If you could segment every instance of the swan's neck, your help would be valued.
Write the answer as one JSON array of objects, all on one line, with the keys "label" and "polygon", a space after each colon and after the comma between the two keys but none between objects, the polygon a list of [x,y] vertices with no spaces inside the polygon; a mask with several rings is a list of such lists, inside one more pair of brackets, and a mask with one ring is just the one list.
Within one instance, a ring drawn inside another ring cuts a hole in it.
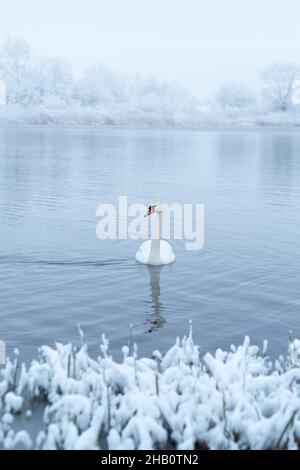
[{"label": "swan's neck", "polygon": [[160,243],[161,233],[162,221],[162,217],[161,213],[157,213],[159,214],[155,214],[155,218],[153,222],[151,233],[151,245],[150,256],[150,260],[154,261],[160,259]]}]

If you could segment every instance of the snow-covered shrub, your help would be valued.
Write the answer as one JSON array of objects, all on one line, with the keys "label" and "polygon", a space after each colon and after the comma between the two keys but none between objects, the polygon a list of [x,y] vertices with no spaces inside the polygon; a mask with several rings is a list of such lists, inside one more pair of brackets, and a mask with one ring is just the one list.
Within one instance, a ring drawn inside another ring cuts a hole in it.
[{"label": "snow-covered shrub", "polygon": [[[300,445],[300,340],[290,340],[286,357],[280,357],[273,363],[266,355],[267,346],[265,342],[261,350],[246,337],[243,344],[228,351],[218,349],[214,355],[207,353],[202,355],[199,347],[194,344],[191,333],[181,340],[177,339],[175,345],[164,355],[155,350],[152,358],[138,358],[136,345],[131,352],[128,347],[123,347],[123,361],[117,364],[110,355],[107,338],[103,337],[101,347],[101,356],[96,360],[90,357],[83,341],[78,351],[71,345],[56,344],[55,349],[45,346],[40,348],[38,357],[27,367],[19,364],[18,351],[13,361],[9,360],[1,371],[0,388],[0,448],[81,449],[155,449],[173,446],[179,449],[273,449],[282,448],[297,449]],[[18,424],[19,414],[24,413],[27,420],[35,419],[34,409],[37,405],[43,408],[44,424],[36,436],[31,436]]]}]

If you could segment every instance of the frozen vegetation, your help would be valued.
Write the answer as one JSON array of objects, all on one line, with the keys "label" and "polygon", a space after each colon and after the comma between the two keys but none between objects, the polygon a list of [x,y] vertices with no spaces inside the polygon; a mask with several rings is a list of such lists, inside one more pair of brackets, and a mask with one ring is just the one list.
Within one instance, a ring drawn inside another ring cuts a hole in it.
[{"label": "frozen vegetation", "polygon": [[[188,449],[298,449],[300,444],[300,341],[296,339],[290,339],[286,357],[280,357],[273,363],[267,355],[266,341],[261,350],[246,337],[243,344],[228,351],[217,350],[214,356],[209,353],[203,354],[192,338],[192,331],[163,355],[156,350],[151,358],[139,357],[136,345],[131,343],[122,349],[123,359],[121,363],[115,362],[109,353],[109,344],[104,336],[100,347],[100,357],[94,359],[90,357],[80,329],[81,345],[76,349],[70,344],[56,344],[55,349],[44,345],[40,348],[38,357],[27,367],[20,362],[18,350],[1,371],[0,392],[0,449],[156,449],[165,448]],[[29,432],[30,424],[36,420],[35,432]],[[40,415],[40,420],[35,417],[36,409]]]},{"label": "frozen vegetation", "polygon": [[213,107],[210,111],[202,111],[200,106],[193,110],[146,109],[142,106],[138,107],[125,105],[110,105],[106,104],[92,107],[84,107],[76,105],[64,106],[41,106],[27,107],[15,105],[10,105],[0,108],[0,125],[50,125],[73,126],[129,126],[153,127],[157,126],[180,127],[202,127],[206,128],[225,127],[247,128],[256,127],[300,127],[300,112],[293,111],[281,113],[277,111],[269,112],[253,110],[244,110],[236,109],[221,111]]},{"label": "frozen vegetation", "polygon": [[300,126],[300,74],[298,65],[290,63],[277,63],[267,66],[260,74],[261,89],[253,91],[243,84],[234,82],[224,83],[213,97],[196,96],[179,83],[159,80],[153,77],[145,77],[137,73],[127,74],[117,72],[100,63],[87,69],[81,77],[75,77],[69,63],[62,58],[44,57],[36,56],[28,44],[21,39],[9,36],[0,47],[0,124],[83,125],[150,126],[200,126],[204,127],[221,126],[237,126],[241,127],[262,126]]}]

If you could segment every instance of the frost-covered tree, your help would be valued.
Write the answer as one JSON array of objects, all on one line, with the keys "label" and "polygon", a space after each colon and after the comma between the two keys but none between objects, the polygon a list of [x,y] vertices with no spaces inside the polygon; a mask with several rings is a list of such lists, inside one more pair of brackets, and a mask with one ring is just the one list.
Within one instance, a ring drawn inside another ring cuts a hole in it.
[{"label": "frost-covered tree", "polygon": [[5,81],[0,80],[0,106],[3,105],[5,105],[7,101],[6,96],[6,86],[4,82]]},{"label": "frost-covered tree", "polygon": [[122,102],[124,97],[124,82],[118,73],[103,65],[97,65],[97,66],[87,69],[83,78],[78,81],[75,87],[74,98],[78,100],[83,105],[95,106],[100,104]]},{"label": "frost-covered tree", "polygon": [[141,77],[138,73],[127,80],[124,94],[126,103],[132,107],[138,108],[144,112],[158,112],[171,114],[174,112],[190,112],[193,110],[195,103],[194,97],[182,86],[176,83],[156,80],[152,77],[148,78]]},{"label": "frost-covered tree", "polygon": [[255,96],[245,85],[238,83],[233,82],[229,82],[222,85],[216,95],[216,101],[218,105],[222,107],[224,110],[232,108],[249,108],[255,104]]},{"label": "frost-covered tree", "polygon": [[0,49],[0,69],[2,77],[7,80],[14,80],[19,83],[23,77],[24,70],[26,70],[28,66],[29,60],[31,56],[31,50],[27,43],[20,38],[12,37],[8,37]]},{"label": "frost-covered tree", "polygon": [[292,99],[291,99],[293,83],[296,78],[300,68],[296,64],[290,63],[273,63],[264,69],[261,75],[261,79],[263,83],[262,95],[268,106],[275,110],[285,111],[291,107],[292,103]]},{"label": "frost-covered tree", "polygon": [[75,82],[72,75],[72,71],[68,62],[60,58],[38,57],[31,53],[31,49],[22,39],[9,37],[0,48],[0,80],[6,83],[7,93],[7,102],[19,104],[24,106],[59,105],[77,102],[84,106],[100,106],[110,108],[116,107],[123,112],[133,112],[135,117],[140,113],[155,115],[156,119],[160,117],[172,119],[175,113],[191,113],[195,111],[196,101],[192,95],[181,85],[138,75],[121,74],[103,65],[98,65],[87,70],[82,78]]},{"label": "frost-covered tree", "polygon": [[67,61],[59,58],[40,57],[34,60],[27,76],[27,87],[26,104],[63,104],[69,102],[73,87],[73,80],[71,67]]},{"label": "frost-covered tree", "polygon": [[8,103],[16,103],[26,105],[64,103],[68,102],[72,92],[73,82],[71,67],[65,60],[59,58],[35,57],[32,55],[30,47],[21,39],[9,36],[0,49],[0,78],[5,82],[7,90],[7,99]]},{"label": "frost-covered tree", "polygon": [[76,83],[73,98],[85,106],[114,105],[120,105],[125,106],[129,109],[135,109],[144,112],[154,112],[171,113],[175,111],[190,111],[195,101],[188,91],[176,83],[163,82],[152,78],[145,78],[138,74],[121,76],[118,72],[112,70],[102,65],[99,65],[87,70],[83,78]]},{"label": "frost-covered tree", "polygon": [[12,37],[8,37],[0,49],[0,78],[5,82],[7,90],[7,101],[13,103],[22,101],[26,92],[24,88],[24,83],[27,79],[27,75],[30,67],[31,54],[31,50],[27,43],[20,38]]}]

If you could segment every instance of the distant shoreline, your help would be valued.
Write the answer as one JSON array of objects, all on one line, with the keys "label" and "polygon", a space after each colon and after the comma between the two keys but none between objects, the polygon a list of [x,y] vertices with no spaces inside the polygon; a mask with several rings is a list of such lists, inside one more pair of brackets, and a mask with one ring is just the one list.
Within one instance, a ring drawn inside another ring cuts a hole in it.
[{"label": "distant shoreline", "polygon": [[132,108],[128,109],[124,106],[112,107],[80,107],[76,106],[52,108],[42,107],[26,107],[10,105],[0,108],[0,126],[28,125],[61,126],[72,127],[77,126],[129,127],[152,128],[156,127],[175,128],[238,129],[265,128],[300,128],[300,112],[265,112],[253,110],[231,110],[223,113],[216,111],[216,112],[170,113],[155,111],[147,111]]}]

